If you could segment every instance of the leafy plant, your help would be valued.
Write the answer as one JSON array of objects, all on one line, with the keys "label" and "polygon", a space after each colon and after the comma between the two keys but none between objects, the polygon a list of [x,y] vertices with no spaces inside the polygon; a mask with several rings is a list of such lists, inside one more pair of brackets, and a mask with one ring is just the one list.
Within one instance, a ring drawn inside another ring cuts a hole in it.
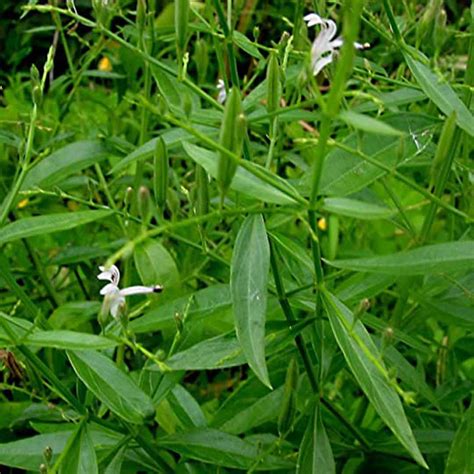
[{"label": "leafy plant", "polygon": [[474,61],[474,9],[455,2],[279,1],[73,1],[6,3],[10,16],[0,18],[0,35],[8,31],[0,109],[0,389],[0,469],[56,473],[182,472],[421,473],[473,473],[473,296],[474,266],[472,162]]}]

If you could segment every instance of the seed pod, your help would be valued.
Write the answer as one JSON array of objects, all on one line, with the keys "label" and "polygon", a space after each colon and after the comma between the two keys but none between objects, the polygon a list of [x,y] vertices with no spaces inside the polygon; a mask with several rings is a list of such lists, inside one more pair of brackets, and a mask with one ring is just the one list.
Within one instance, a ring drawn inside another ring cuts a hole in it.
[{"label": "seed pod", "polygon": [[150,193],[149,189],[145,186],[140,186],[138,194],[138,206],[139,214],[145,226],[149,224],[151,217],[151,212]]},{"label": "seed pod", "polygon": [[206,81],[207,71],[209,63],[209,56],[207,43],[204,39],[200,39],[195,42],[194,51],[194,61],[196,66],[198,77],[198,82],[202,83]]},{"label": "seed pod", "polygon": [[202,166],[196,164],[196,189],[197,193],[196,200],[196,214],[199,215],[207,214],[209,211],[209,196],[208,181],[208,177],[207,173]]},{"label": "seed pod", "polygon": [[30,69],[30,76],[32,91],[32,97],[33,101],[36,105],[40,105],[42,97],[42,93],[40,77],[39,72],[36,66],[33,63]]},{"label": "seed pod", "polygon": [[439,181],[445,174],[449,172],[449,170],[444,169],[451,164],[451,162],[447,163],[449,157],[456,125],[456,113],[452,112],[450,116],[446,120],[443,126],[440,137],[430,171],[430,187],[432,188],[436,186]]},{"label": "seed pod", "polygon": [[177,0],[174,2],[175,8],[175,26],[176,42],[178,58],[180,63],[182,63],[183,55],[186,48],[189,13],[190,8],[189,4],[189,0]]},{"label": "seed pod", "polygon": [[[246,123],[242,108],[241,99],[239,90],[234,87],[230,92],[225,105],[223,121],[220,132],[220,145],[240,158],[245,130]],[[236,161],[223,152],[220,152],[218,167],[217,181],[221,190],[221,196],[223,200],[235,174],[237,167]]]},{"label": "seed pod", "polygon": [[137,0],[136,22],[138,32],[140,36],[141,38],[144,32],[146,21],[146,0]]},{"label": "seed pod", "polygon": [[296,412],[296,392],[298,380],[298,366],[296,360],[292,358],[288,367],[285,381],[283,399],[278,420],[278,430],[281,436],[285,435],[292,427]]},{"label": "seed pod", "polygon": [[[279,68],[278,59],[276,53],[272,52],[268,63],[267,72],[267,112],[270,114],[278,110],[281,93],[281,89]],[[275,131],[277,118],[276,116],[270,118],[270,134],[272,137]]]},{"label": "seed pod", "polygon": [[157,141],[155,149],[154,160],[154,192],[157,205],[162,209],[165,207],[168,187],[168,179],[169,161],[166,146],[164,140],[160,137]]}]

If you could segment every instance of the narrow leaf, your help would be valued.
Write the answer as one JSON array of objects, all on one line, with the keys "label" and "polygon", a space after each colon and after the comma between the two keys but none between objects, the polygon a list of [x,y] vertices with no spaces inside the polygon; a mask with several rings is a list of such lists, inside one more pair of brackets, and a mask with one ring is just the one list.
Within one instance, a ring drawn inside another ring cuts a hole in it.
[{"label": "narrow leaf", "polygon": [[454,242],[443,243],[426,246],[403,252],[383,256],[355,259],[328,261],[329,264],[338,268],[353,270],[402,276],[461,271],[474,268],[474,241],[460,241]]},{"label": "narrow leaf", "polygon": [[33,236],[47,234],[74,228],[108,216],[113,212],[106,210],[94,211],[86,211],[62,213],[31,217],[27,217],[13,222],[6,225],[0,229],[0,245],[12,241]]},{"label": "narrow leaf", "polygon": [[230,283],[234,312],[234,318],[237,336],[250,366],[259,378],[265,385],[270,386],[265,358],[265,322],[267,303],[267,289],[270,260],[270,251],[264,221],[262,215],[254,215],[246,218],[238,233],[232,258]]},{"label": "narrow leaf", "polygon": [[321,412],[319,403],[317,403],[309,419],[308,424],[301,443],[298,457],[296,474],[316,474],[320,473],[329,474],[336,474],[335,463],[330,443],[321,418]]},{"label": "narrow leaf", "polygon": [[323,301],[334,335],[355,378],[365,393],[377,412],[401,443],[415,460],[422,466],[428,468],[416,442],[414,435],[406,417],[402,404],[389,377],[378,350],[361,321],[354,321],[352,312],[334,296],[327,292],[323,292]]},{"label": "narrow leaf", "polygon": [[68,351],[67,355],[77,375],[95,396],[114,413],[121,418],[132,423],[141,424],[154,413],[154,408],[151,400],[135,383],[129,376],[117,368],[111,360],[104,355],[92,350],[85,351]]},{"label": "narrow leaf", "polygon": [[407,53],[405,59],[413,75],[420,86],[426,94],[446,116],[450,116],[452,112],[456,112],[456,122],[460,128],[467,132],[469,135],[474,136],[474,117],[466,106],[457,95],[447,82],[441,82],[437,76],[426,66],[420,62],[411,58]]}]

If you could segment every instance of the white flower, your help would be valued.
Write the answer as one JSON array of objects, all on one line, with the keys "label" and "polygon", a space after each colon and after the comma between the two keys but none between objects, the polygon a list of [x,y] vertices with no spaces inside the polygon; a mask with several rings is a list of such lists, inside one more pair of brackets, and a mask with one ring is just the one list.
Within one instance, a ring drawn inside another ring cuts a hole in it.
[{"label": "white flower", "polygon": [[217,83],[216,88],[219,90],[217,99],[218,103],[223,104],[225,101],[227,97],[227,94],[224,81],[221,79],[219,79]]},{"label": "white flower", "polygon": [[[310,13],[305,16],[304,19],[308,27],[319,25],[321,26],[321,30],[315,39],[312,45],[311,51],[312,69],[315,76],[328,64],[332,62],[336,51],[342,46],[343,40],[340,36],[336,37],[337,31],[337,27],[334,21],[329,19],[324,19],[315,13]],[[371,46],[368,43],[362,44],[356,42],[353,46],[357,49],[365,49]]]},{"label": "white flower", "polygon": [[105,280],[110,282],[103,287],[100,291],[100,294],[104,296],[104,300],[113,317],[117,317],[120,308],[125,302],[125,296],[135,295],[139,294],[160,293],[163,289],[160,285],[150,286],[133,286],[123,289],[119,289],[118,285],[120,280],[120,273],[118,268],[113,264],[108,270],[103,266],[99,267],[101,273],[96,277],[100,280]]}]

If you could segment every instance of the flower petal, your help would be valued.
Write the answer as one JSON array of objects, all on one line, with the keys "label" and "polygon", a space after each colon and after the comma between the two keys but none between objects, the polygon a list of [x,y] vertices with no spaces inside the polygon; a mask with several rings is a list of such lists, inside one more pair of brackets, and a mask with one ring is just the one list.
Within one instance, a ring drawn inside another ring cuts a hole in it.
[{"label": "flower petal", "polygon": [[118,284],[120,280],[120,272],[118,268],[114,265],[112,265],[108,270],[107,268],[103,266],[98,266],[101,271],[101,272],[97,277],[98,279],[103,280],[107,280],[118,285]]},{"label": "flower petal", "polygon": [[114,283],[109,283],[103,287],[100,291],[100,294],[103,295],[107,295],[120,292],[119,291],[118,288]]},{"label": "flower petal", "polygon": [[333,61],[333,52],[332,50],[328,56],[318,58],[315,62],[314,60],[312,64],[313,71],[313,75],[318,75],[319,73],[325,66]]},{"label": "flower petal", "polygon": [[325,20],[324,20],[318,15],[315,13],[311,13],[304,16],[304,21],[307,22],[307,26],[309,27],[317,25],[323,25]]},{"label": "flower petal", "polygon": [[158,285],[154,286],[134,286],[126,288],[120,290],[119,293],[121,296],[125,296],[141,294],[159,293],[162,291],[162,287]]},{"label": "flower petal", "polygon": [[125,298],[122,296],[118,295],[114,297],[113,297],[110,302],[110,312],[113,317],[116,318],[118,314],[120,307],[125,304]]}]

